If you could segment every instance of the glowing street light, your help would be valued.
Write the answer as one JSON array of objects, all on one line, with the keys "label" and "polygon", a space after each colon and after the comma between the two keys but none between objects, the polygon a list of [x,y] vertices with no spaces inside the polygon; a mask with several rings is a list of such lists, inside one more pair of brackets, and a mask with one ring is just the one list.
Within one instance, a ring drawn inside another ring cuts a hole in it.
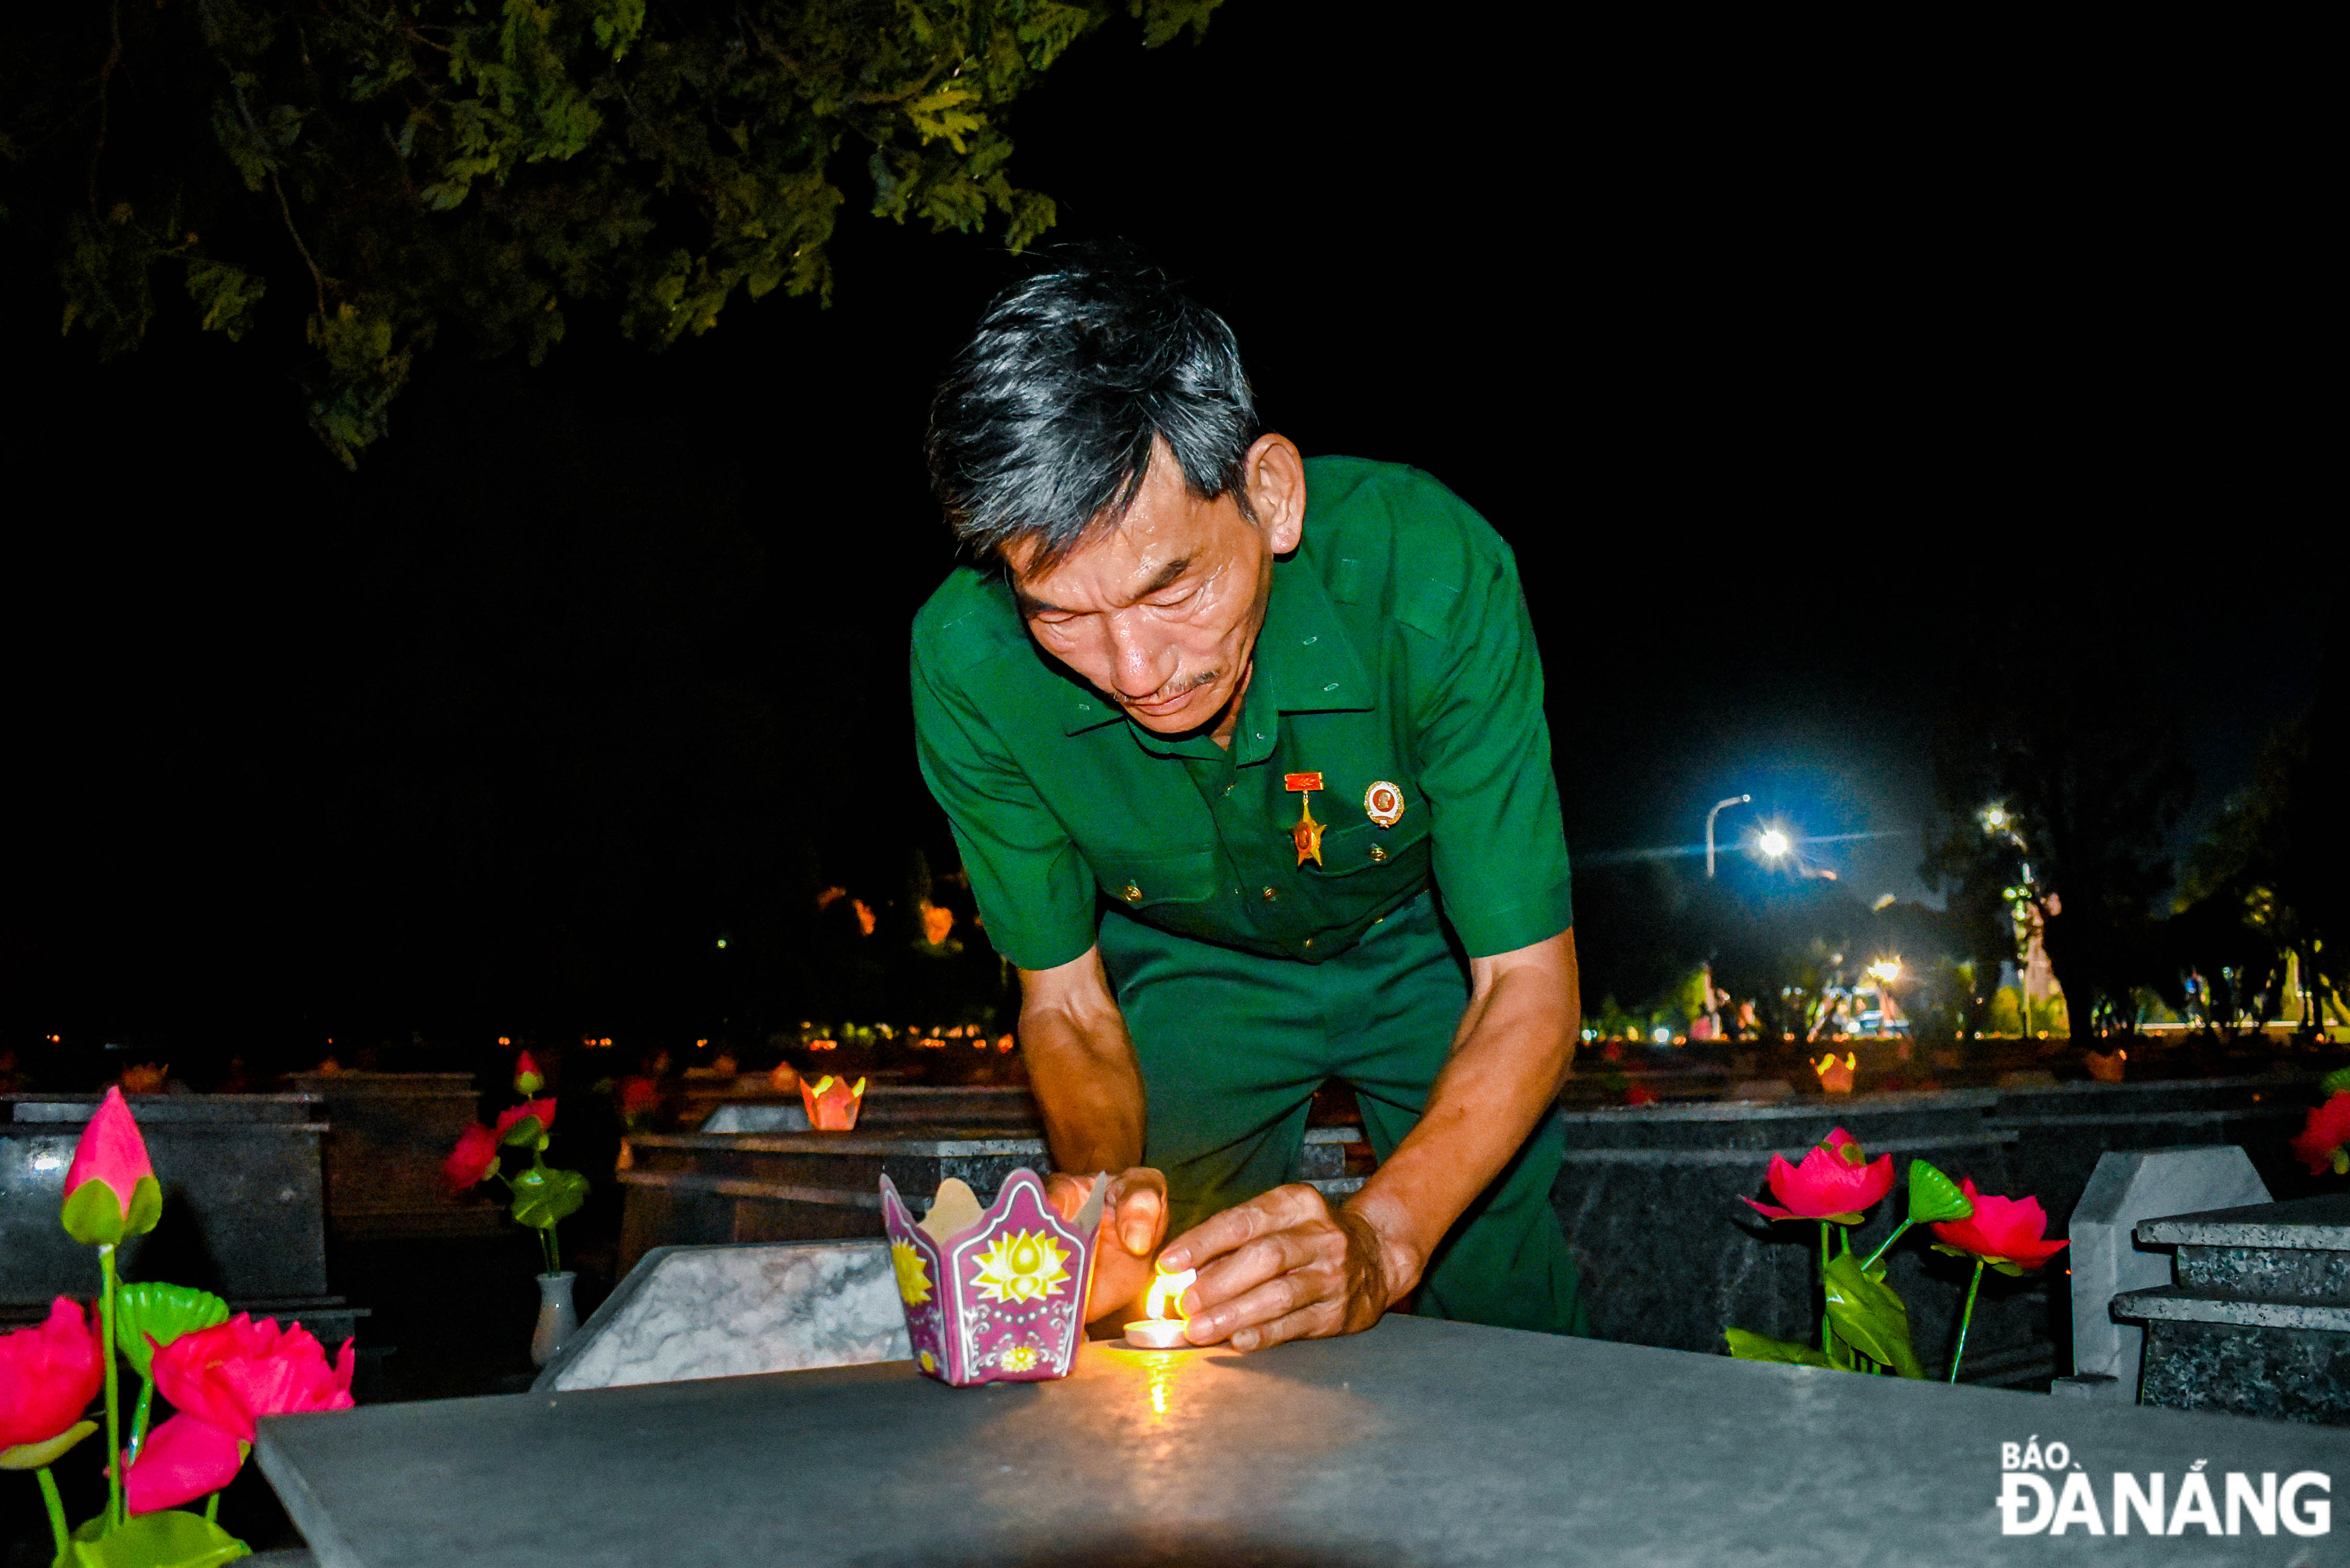
[{"label": "glowing street light", "polygon": [[1788,853],[1792,846],[1789,837],[1783,831],[1774,827],[1764,830],[1756,844],[1763,855],[1775,859]]},{"label": "glowing street light", "polygon": [[1721,800],[1708,813],[1705,825],[1706,874],[1710,880],[1715,874],[1715,819],[1720,812],[1729,806],[1752,802],[1751,794]]},{"label": "glowing street light", "polygon": [[1882,985],[1893,983],[1898,980],[1901,972],[1901,964],[1898,958],[1887,958],[1876,961],[1867,966],[1866,972]]},{"label": "glowing street light", "polygon": [[2009,823],[2009,815],[2002,806],[1995,805],[1985,808],[1981,815],[1982,823],[1988,831],[1996,832],[2005,829]]}]

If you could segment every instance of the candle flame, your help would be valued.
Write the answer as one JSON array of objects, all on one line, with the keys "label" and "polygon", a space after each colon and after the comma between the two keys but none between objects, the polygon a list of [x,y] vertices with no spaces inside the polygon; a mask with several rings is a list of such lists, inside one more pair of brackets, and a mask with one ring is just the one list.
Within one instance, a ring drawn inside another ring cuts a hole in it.
[{"label": "candle flame", "polygon": [[1174,1321],[1188,1322],[1188,1316],[1180,1308],[1180,1299],[1196,1279],[1196,1270],[1187,1270],[1176,1274],[1160,1273],[1153,1280],[1146,1296],[1146,1309],[1149,1319],[1164,1321],[1171,1317]]}]

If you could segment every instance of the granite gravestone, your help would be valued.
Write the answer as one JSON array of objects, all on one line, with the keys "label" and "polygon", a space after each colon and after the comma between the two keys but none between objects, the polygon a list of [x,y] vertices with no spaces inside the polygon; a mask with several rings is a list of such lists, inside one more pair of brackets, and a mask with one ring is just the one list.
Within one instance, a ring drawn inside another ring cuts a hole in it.
[{"label": "granite gravestone", "polygon": [[[1871,1251],[1907,1210],[1901,1182],[1914,1156],[1989,1191],[2010,1191],[2004,1156],[2016,1133],[1985,1125],[1992,1090],[1963,1091],[1805,1097],[1770,1104],[1710,1103],[1560,1113],[1567,1145],[1553,1199],[1581,1269],[1585,1301],[1598,1337],[1710,1354],[1723,1350],[1725,1325],[1795,1342],[1811,1342],[1818,1332],[1817,1229],[1812,1222],[1767,1222],[1738,1199],[1759,1196],[1773,1152],[1795,1163],[1838,1126],[1860,1142],[1869,1158],[1892,1154],[1897,1186],[1852,1235],[1856,1250]],[[1987,1276],[1970,1334],[1964,1369],[1972,1380],[2031,1380],[2054,1372],[2045,1272],[2013,1280]],[[1888,1254],[1888,1279],[1908,1305],[1916,1350],[1928,1367],[1947,1364],[1966,1286],[1965,1268],[1927,1251],[1929,1237],[1914,1233]]]},{"label": "granite gravestone", "polygon": [[[129,1097],[163,1193],[163,1218],[154,1231],[125,1241],[119,1256],[125,1279],[162,1280],[214,1292],[236,1310],[301,1322],[331,1345],[351,1334],[355,1318],[366,1314],[328,1292],[324,1244],[325,1226],[318,1104],[312,1096],[132,1096]],[[102,1097],[93,1095],[19,1094],[0,1097],[12,1115],[0,1125],[0,1326],[40,1317],[57,1295],[90,1296],[99,1278],[91,1251],[68,1237],[57,1220],[65,1182],[80,1134]]]},{"label": "granite gravestone", "polygon": [[2117,1322],[2112,1315],[2113,1300],[2122,1293],[2163,1284],[2171,1277],[2169,1254],[2137,1247],[2134,1232],[2140,1221],[2167,1215],[2266,1201],[2270,1195],[2242,1149],[2230,1145],[2104,1153],[2071,1216],[2069,1258],[2074,1376],[2055,1379],[2052,1394],[2131,1403],[2137,1397],[2144,1334],[2136,1323]]},{"label": "granite gravestone", "polygon": [[2141,1244],[2176,1246],[2175,1284],[2123,1293],[2113,1305],[2116,1315],[2147,1326],[2140,1403],[2336,1426],[2350,1426],[2350,1191],[2147,1220],[2136,1230]]}]

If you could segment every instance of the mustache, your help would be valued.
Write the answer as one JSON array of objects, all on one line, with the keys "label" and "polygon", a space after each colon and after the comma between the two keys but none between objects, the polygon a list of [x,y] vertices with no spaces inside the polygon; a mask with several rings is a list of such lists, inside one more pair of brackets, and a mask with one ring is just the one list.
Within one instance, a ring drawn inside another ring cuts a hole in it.
[{"label": "mustache", "polygon": [[1134,699],[1114,691],[1109,693],[1113,701],[1124,707],[1131,708],[1141,705],[1160,705],[1211,684],[1222,678],[1223,670],[1217,669],[1203,673],[1173,689],[1165,689],[1141,699]]}]

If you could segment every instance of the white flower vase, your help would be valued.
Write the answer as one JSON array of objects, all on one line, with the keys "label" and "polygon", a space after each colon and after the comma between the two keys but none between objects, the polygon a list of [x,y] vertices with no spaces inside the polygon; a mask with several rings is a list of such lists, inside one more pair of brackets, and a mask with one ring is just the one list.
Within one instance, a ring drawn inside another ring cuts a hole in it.
[{"label": "white flower vase", "polygon": [[541,1293],[540,1310],[531,1344],[531,1358],[535,1366],[543,1367],[556,1355],[578,1327],[572,1293],[577,1272],[566,1271],[536,1276]]}]

